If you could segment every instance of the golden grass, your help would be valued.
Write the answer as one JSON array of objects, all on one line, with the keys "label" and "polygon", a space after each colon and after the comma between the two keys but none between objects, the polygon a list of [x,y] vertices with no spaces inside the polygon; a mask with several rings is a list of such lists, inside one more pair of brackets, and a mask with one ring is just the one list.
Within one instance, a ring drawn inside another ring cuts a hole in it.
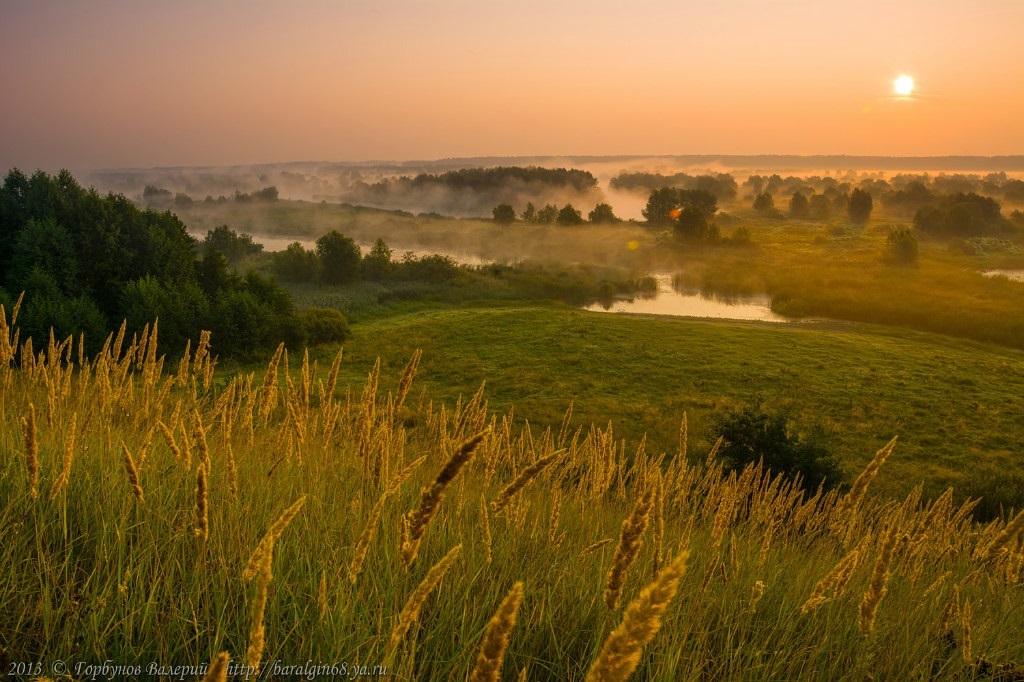
[{"label": "golden grass", "polygon": [[35,407],[33,403],[29,403],[27,416],[22,419],[27,476],[29,487],[29,497],[34,500],[38,495],[39,466],[38,451],[38,443],[36,430]]},{"label": "golden grass", "polygon": [[422,538],[427,526],[436,514],[443,498],[445,489],[470,459],[478,446],[491,431],[485,430],[473,436],[462,444],[450,457],[431,485],[422,491],[418,508],[407,513],[403,525],[403,535],[401,548],[404,567],[408,568],[417,556]]},{"label": "golden grass", "polygon": [[121,442],[123,460],[129,483],[136,500],[140,503],[144,502],[143,491],[140,484],[139,472],[135,462],[129,449],[122,440]]},{"label": "golden grass", "polygon": [[509,635],[516,622],[516,617],[523,594],[523,582],[516,582],[511,589],[488,624],[476,663],[470,678],[472,682],[498,682],[502,665],[507,647]]},{"label": "golden grass", "polygon": [[630,515],[622,524],[618,545],[608,574],[604,596],[605,603],[609,608],[615,610],[630,567],[639,552],[642,542],[642,536],[649,524],[653,499],[653,489],[649,488],[637,501]]},{"label": "golden grass", "polygon": [[685,572],[689,555],[689,551],[683,551],[668,564],[626,609],[622,622],[608,637],[586,678],[587,682],[619,682],[628,679],[638,665],[643,647],[652,640],[661,627],[661,617],[676,593],[680,580]]},{"label": "golden grass", "polygon": [[441,580],[458,556],[461,550],[462,545],[456,545],[439,561],[429,570],[424,578],[409,597],[398,616],[389,639],[385,654],[385,661],[391,661],[398,647],[409,630],[419,617],[420,610],[427,598]]}]

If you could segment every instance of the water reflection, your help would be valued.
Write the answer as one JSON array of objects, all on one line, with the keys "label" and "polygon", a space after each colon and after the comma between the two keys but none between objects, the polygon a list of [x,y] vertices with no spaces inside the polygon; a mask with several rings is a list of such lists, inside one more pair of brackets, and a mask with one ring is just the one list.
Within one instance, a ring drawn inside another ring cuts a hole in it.
[{"label": "water reflection", "polygon": [[775,322],[789,322],[793,320],[776,314],[770,310],[770,300],[767,296],[733,297],[726,298],[705,295],[695,291],[679,291],[674,288],[671,275],[659,274],[654,276],[657,282],[657,293],[626,299],[617,299],[585,306],[586,310],[598,312],[628,313],[688,317],[710,318]]},{"label": "water reflection", "polygon": [[997,269],[983,272],[982,274],[987,277],[1003,277],[1015,281],[1024,282],[1024,270]]}]

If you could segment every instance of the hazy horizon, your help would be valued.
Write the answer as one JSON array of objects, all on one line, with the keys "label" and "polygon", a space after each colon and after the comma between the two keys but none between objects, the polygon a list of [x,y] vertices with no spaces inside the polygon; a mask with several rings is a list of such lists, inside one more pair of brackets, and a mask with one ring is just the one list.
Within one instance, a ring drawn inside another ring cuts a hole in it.
[{"label": "hazy horizon", "polygon": [[[199,4],[129,2],[79,3],[0,3],[1,77],[9,96],[0,101],[0,166],[34,170],[228,166],[315,160],[346,162],[494,157],[733,155],[1005,156],[1024,153],[1024,53],[1019,42],[1024,3],[1008,0],[833,3],[806,0],[644,1],[627,5],[573,0],[481,3],[456,0],[417,3],[313,0],[298,4],[221,1]],[[895,80],[905,74],[915,80],[909,95],[894,92]]]}]

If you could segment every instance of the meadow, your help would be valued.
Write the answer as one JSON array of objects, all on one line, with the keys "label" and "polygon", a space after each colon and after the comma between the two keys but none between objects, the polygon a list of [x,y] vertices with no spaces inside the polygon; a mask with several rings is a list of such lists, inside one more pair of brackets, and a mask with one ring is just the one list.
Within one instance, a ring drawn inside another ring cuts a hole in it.
[{"label": "meadow", "polygon": [[[359,383],[347,383],[348,350],[323,363],[278,350],[265,369],[220,380],[205,337],[175,365],[165,366],[156,326],[132,340],[113,334],[100,355],[87,359],[75,339],[38,344],[18,339],[5,317],[0,333],[0,523],[4,529],[0,591],[0,655],[6,673],[82,680],[83,675],[51,668],[55,661],[147,666],[220,664],[206,679],[225,679],[227,660],[246,672],[291,679],[305,662],[398,679],[661,680],[744,679],[1020,679],[1024,674],[1021,579],[1024,575],[1024,515],[981,525],[949,492],[927,502],[917,487],[899,500],[869,494],[889,477],[904,445],[884,439],[863,443],[861,461],[870,460],[848,491],[811,494],[755,466],[726,476],[712,454],[692,458],[688,421],[678,420],[676,446],[667,452],[620,441],[612,427],[577,425],[570,414],[555,428],[532,433],[509,414],[490,410],[484,390],[447,404],[415,389],[417,374],[445,364],[410,351],[403,366],[395,355],[371,367]],[[592,322],[598,318],[560,309],[557,315]]]}]

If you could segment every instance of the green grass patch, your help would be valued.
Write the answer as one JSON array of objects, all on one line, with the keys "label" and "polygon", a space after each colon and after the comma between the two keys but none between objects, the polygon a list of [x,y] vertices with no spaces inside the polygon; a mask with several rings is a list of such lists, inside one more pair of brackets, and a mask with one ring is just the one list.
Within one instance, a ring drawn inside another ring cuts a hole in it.
[{"label": "green grass patch", "polygon": [[[425,351],[416,384],[429,399],[455,404],[459,396],[470,396],[486,381],[485,395],[495,411],[514,410],[516,418],[538,428],[557,428],[571,403],[574,425],[608,424],[635,449],[644,434],[652,451],[676,453],[681,415],[688,413],[690,453],[707,452],[711,417],[727,408],[756,403],[789,413],[798,429],[822,425],[845,469],[854,475],[888,439],[897,434],[900,442],[875,489],[902,495],[922,480],[931,496],[980,467],[997,470],[1012,466],[1024,436],[1024,352],[916,332],[849,323],[766,324],[620,316],[580,311],[554,305],[547,307],[468,307],[425,310],[353,324],[353,338],[346,344],[342,378],[356,388],[380,356],[384,377],[396,378],[416,347]],[[319,350],[321,368],[328,365],[333,350]]]}]

